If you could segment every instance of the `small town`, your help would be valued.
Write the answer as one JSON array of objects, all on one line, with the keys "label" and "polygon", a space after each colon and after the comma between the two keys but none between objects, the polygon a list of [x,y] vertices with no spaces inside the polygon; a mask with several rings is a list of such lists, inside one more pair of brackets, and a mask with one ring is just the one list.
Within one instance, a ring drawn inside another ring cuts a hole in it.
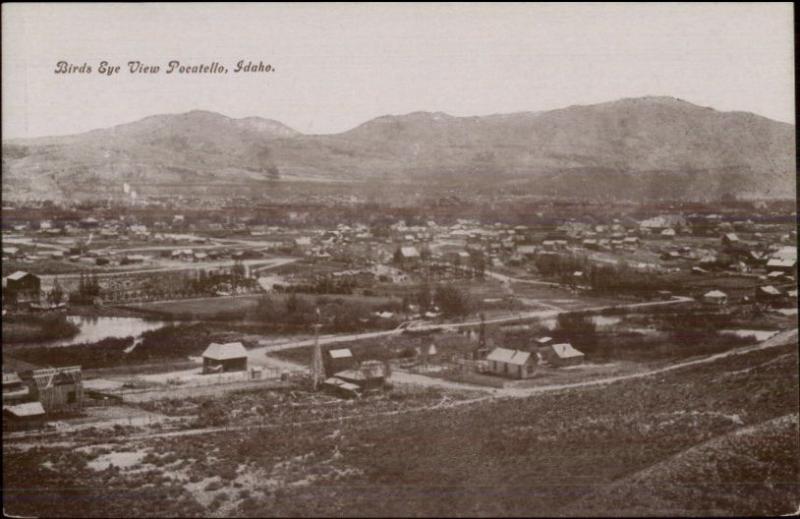
[{"label": "small town", "polygon": [[787,3],[363,3],[158,3],[3,3],[2,201],[0,205],[3,411],[3,515],[14,518],[289,517],[773,517],[800,514],[800,387],[798,323],[798,242],[794,8]]}]

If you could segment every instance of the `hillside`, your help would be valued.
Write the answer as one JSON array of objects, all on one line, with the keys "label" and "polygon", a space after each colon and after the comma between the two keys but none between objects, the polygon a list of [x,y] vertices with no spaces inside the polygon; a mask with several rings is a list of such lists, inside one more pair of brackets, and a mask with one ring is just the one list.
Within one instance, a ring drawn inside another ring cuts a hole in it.
[{"label": "hillside", "polygon": [[348,131],[331,135],[303,135],[276,121],[257,118],[235,119],[208,112],[153,116],[133,123],[73,136],[3,142],[3,174],[9,198],[32,196],[65,196],[78,186],[115,190],[122,182],[156,184],[248,183],[281,180],[374,181],[514,185],[529,192],[546,195],[636,199],[645,198],[702,199],[733,195],[744,197],[793,198],[795,193],[795,127],[748,113],[716,111],[673,98],[645,97],[548,111],[474,117],[456,117],[441,113],[416,112],[407,115],[378,117]]},{"label": "hillside", "polygon": [[[410,397],[398,392],[386,399],[366,399],[329,406],[273,406],[277,399],[291,398],[258,390],[231,394],[222,401],[192,400],[212,416],[231,416],[227,424],[238,426],[249,409],[268,408],[268,427],[253,431],[229,430],[189,436],[127,437],[113,433],[113,445],[103,438],[95,449],[53,445],[25,450],[4,444],[4,503],[8,512],[32,516],[182,516],[212,515],[253,517],[318,516],[409,516],[582,516],[587,513],[609,516],[624,514],[694,516],[707,513],[720,516],[775,515],[795,512],[800,494],[796,413],[798,404],[797,345],[794,341],[656,375],[600,386],[550,392],[522,399],[463,400],[461,405],[442,394],[426,393],[425,401],[442,404],[417,410],[379,412],[368,405],[392,407]],[[138,470],[92,469],[90,463],[113,452],[146,456]],[[33,492],[42,499],[26,499]]]}]

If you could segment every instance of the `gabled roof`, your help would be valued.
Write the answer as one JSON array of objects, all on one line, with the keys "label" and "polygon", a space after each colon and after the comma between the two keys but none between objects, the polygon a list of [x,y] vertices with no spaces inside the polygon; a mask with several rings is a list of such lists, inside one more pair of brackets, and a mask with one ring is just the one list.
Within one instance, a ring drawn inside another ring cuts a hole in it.
[{"label": "gabled roof", "polygon": [[515,365],[525,365],[531,357],[531,353],[522,351],[497,347],[486,358],[486,360],[500,362]]},{"label": "gabled roof", "polygon": [[216,360],[227,360],[247,357],[247,352],[241,342],[234,342],[225,344],[211,343],[202,356],[205,358]]},{"label": "gabled roof", "polygon": [[5,278],[12,280],[17,281],[29,275],[30,274],[24,271],[16,271]]},{"label": "gabled roof", "polygon": [[560,358],[568,358],[581,357],[585,355],[573,347],[568,343],[562,343],[560,344],[555,344],[551,346],[552,351]]},{"label": "gabled roof", "polygon": [[719,298],[728,297],[726,296],[728,295],[721,291],[717,290],[713,290],[708,292],[704,294],[704,297],[709,298]]},{"label": "gabled roof", "polygon": [[789,268],[794,267],[796,263],[796,259],[787,258],[783,259],[779,258],[773,258],[768,260],[767,267],[784,267]]}]

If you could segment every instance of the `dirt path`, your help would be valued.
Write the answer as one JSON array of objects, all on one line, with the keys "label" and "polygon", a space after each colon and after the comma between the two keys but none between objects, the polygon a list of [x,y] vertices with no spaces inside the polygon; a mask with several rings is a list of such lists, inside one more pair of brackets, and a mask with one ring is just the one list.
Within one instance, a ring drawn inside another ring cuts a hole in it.
[{"label": "dirt path", "polygon": [[[520,312],[505,316],[485,320],[485,324],[496,324],[513,322],[531,319],[543,319],[555,317],[560,314],[572,312],[573,310],[554,309],[525,312]],[[323,345],[367,339],[384,337],[403,333],[402,328],[382,331],[342,335],[327,335],[319,337],[319,344]],[[250,356],[257,356],[272,352],[314,345],[314,338],[297,341],[282,341],[278,343],[271,343],[265,340],[258,342],[264,346],[251,349]],[[582,309],[581,312],[595,312],[612,308],[623,308],[630,309],[687,303],[694,300],[688,297],[674,297],[673,299],[664,301],[654,301],[621,305],[608,305]],[[460,328],[478,326],[482,323],[479,319],[457,323],[430,324],[417,326],[412,329],[418,331],[442,329],[456,330]]]}]

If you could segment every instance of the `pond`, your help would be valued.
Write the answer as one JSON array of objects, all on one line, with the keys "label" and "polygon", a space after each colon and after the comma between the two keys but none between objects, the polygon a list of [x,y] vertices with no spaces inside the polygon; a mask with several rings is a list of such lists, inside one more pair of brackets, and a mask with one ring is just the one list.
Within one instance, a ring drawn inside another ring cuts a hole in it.
[{"label": "pond", "polygon": [[72,338],[49,341],[40,345],[51,347],[61,347],[84,343],[93,343],[110,337],[122,338],[131,336],[138,339],[143,332],[159,329],[170,324],[168,321],[146,320],[136,317],[107,317],[85,316],[67,316],[67,320],[77,325],[80,329],[79,333]]}]

